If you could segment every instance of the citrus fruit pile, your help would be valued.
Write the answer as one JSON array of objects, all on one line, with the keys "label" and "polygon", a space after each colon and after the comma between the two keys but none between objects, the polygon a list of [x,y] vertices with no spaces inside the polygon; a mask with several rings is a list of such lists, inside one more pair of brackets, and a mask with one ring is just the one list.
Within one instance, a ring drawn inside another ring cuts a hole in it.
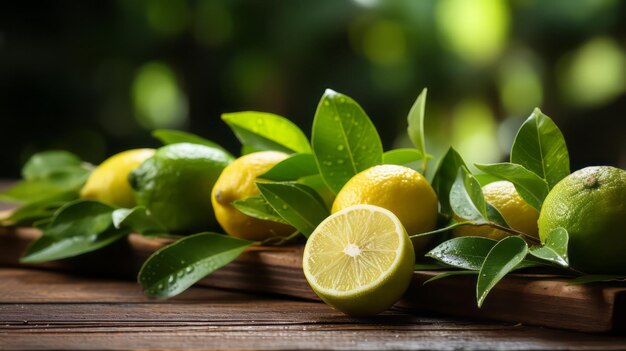
[{"label": "citrus fruit pile", "polygon": [[570,174],[569,157],[563,136],[551,119],[536,109],[520,129],[512,146],[510,162],[474,166],[484,173],[475,174],[453,147],[439,160],[433,176],[424,177],[430,156],[426,151],[423,126],[426,91],[419,95],[408,116],[408,135],[416,147],[384,151],[376,129],[360,106],[348,96],[329,90],[323,96],[315,115],[310,141],[298,127],[283,117],[257,112],[226,113],[223,118],[243,145],[241,156],[237,158],[218,145],[198,136],[178,131],[157,130],[154,135],[166,145],[159,148],[129,150],[110,157],[94,169],[70,153],[53,151],[34,155],[24,167],[24,181],[0,196],[24,204],[0,223],[35,225],[43,230],[42,238],[33,243],[22,259],[26,262],[39,262],[80,255],[106,246],[133,232],[148,236],[175,236],[178,240],[154,253],[142,267],[138,277],[147,295],[173,297],[215,270],[231,262],[249,246],[294,243],[305,240],[301,269],[314,292],[325,302],[348,315],[365,316],[380,313],[398,301],[410,285],[416,259],[448,272],[438,278],[454,275],[458,269],[477,275],[477,301],[480,306],[491,288],[510,271],[540,264],[563,270],[565,275],[626,273],[626,171],[609,166],[589,167]]}]

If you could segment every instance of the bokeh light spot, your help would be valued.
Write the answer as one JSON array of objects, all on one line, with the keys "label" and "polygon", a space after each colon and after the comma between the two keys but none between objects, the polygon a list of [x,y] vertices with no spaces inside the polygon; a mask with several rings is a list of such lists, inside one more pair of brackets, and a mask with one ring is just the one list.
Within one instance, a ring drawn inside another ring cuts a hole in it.
[{"label": "bokeh light spot", "polygon": [[533,108],[541,105],[543,98],[543,89],[541,77],[536,67],[521,55],[516,55],[504,61],[500,69],[498,80],[498,86],[501,100],[503,105],[508,113],[515,116],[525,116],[529,114]]},{"label": "bokeh light spot", "polygon": [[473,163],[489,163],[498,161],[502,155],[499,146],[497,138],[497,129],[492,110],[484,102],[477,100],[465,100],[456,105],[453,111],[452,122],[452,146],[459,152],[466,162],[471,170],[475,170]]},{"label": "bokeh light spot", "polygon": [[566,99],[573,105],[595,105],[605,103],[626,91],[626,57],[619,45],[614,40],[607,38],[597,38],[588,42],[571,55],[564,58],[559,64],[558,79],[561,91]]},{"label": "bokeh light spot", "polygon": [[446,45],[464,59],[472,63],[481,64],[490,62],[500,54],[505,45],[508,34],[510,18],[508,6],[503,0],[443,0],[436,3],[436,22]]},{"label": "bokeh light spot", "polygon": [[403,62],[406,58],[406,38],[405,33],[401,25],[395,22],[387,20],[380,20],[375,22],[365,30],[363,37],[363,51],[365,56],[371,61],[377,64],[384,65],[391,65]]},{"label": "bokeh light spot", "polygon": [[180,127],[187,121],[188,105],[186,97],[179,87],[173,72],[167,65],[159,62],[152,62],[144,65],[140,68],[135,77],[132,88],[132,95],[136,117],[139,123],[144,127],[150,129],[172,127]]}]

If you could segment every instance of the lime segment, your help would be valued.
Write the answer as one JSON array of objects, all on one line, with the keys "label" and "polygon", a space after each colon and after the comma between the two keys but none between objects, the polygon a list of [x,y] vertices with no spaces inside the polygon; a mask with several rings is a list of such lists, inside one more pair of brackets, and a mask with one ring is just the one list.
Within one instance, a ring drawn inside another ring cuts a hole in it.
[{"label": "lime segment", "polygon": [[384,311],[399,299],[409,284],[415,259],[412,244],[399,219],[391,212],[383,208],[371,205],[355,205],[333,214],[320,224],[308,240],[304,251],[303,264],[304,273],[311,286],[321,299],[337,309],[351,315],[370,315]]}]

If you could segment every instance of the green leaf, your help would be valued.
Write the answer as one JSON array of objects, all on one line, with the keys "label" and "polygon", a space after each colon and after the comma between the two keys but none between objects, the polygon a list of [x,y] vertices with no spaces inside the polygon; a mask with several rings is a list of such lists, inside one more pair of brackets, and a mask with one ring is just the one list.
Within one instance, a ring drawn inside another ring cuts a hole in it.
[{"label": "green leaf", "polygon": [[48,199],[58,197],[69,192],[74,194],[72,198],[78,198],[78,191],[69,191],[63,186],[49,182],[36,180],[22,180],[17,183],[6,191],[0,194],[0,201],[21,203],[25,204],[44,201]]},{"label": "green leaf", "polygon": [[480,270],[476,288],[477,296],[477,306],[481,307],[486,297],[492,288],[507,274],[518,266],[524,259],[528,251],[528,246],[524,240],[516,236],[511,236],[505,238],[500,241],[490,250],[485,259]]},{"label": "green leaf", "polygon": [[557,227],[550,231],[543,246],[530,247],[530,254],[536,257],[547,261],[552,262],[564,267],[569,267],[568,252],[568,248],[569,236],[567,230],[561,227]]},{"label": "green leaf", "polygon": [[257,178],[261,178],[276,181],[293,181],[306,176],[314,175],[319,173],[313,154],[302,154],[296,153],[283,160],[275,165],[269,170]]},{"label": "green leaf", "polygon": [[422,284],[425,285],[434,281],[445,278],[453,276],[466,275],[475,275],[479,273],[476,271],[470,271],[464,270],[466,271],[451,271],[440,274],[433,277],[427,280]]},{"label": "green leaf", "polygon": [[61,207],[68,202],[75,199],[78,194],[70,192],[68,193],[61,193],[56,196],[47,198],[36,202],[31,202],[18,208],[10,213],[6,218],[0,219],[0,223],[8,223],[16,225],[29,224],[42,219],[51,217]]},{"label": "green leaf", "polygon": [[510,228],[510,227],[502,215],[497,208],[496,208],[492,205],[486,201],[487,217],[488,221],[497,224],[506,228]]},{"label": "green leaf", "polygon": [[239,200],[237,200],[231,203],[234,207],[243,213],[249,216],[260,219],[272,221],[280,223],[288,224],[271,206],[265,199],[262,195],[258,195]]},{"label": "green leaf", "polygon": [[218,144],[214,142],[194,134],[176,130],[162,129],[157,129],[152,132],[152,136],[159,140],[165,145],[180,143],[187,143],[198,144],[207,146],[215,148],[227,153],[232,157],[229,152]]},{"label": "green leaf", "polygon": [[[407,132],[410,139],[417,149],[422,155],[426,155],[426,150],[424,132],[424,125],[425,105],[427,94],[427,90],[425,87],[417,98],[410,110],[407,119],[408,125]],[[426,159],[422,159],[422,174],[425,174],[426,170]]]},{"label": "green leaf", "polygon": [[584,275],[568,281],[567,285],[576,285],[594,283],[601,282],[626,281],[626,276],[614,275]]},{"label": "green leaf", "polygon": [[32,155],[22,168],[22,175],[24,179],[32,180],[37,179],[47,179],[51,174],[61,172],[69,168],[80,168],[83,163],[82,160],[72,153],[65,151],[51,150],[53,151],[45,151]]},{"label": "green leaf", "polygon": [[258,151],[263,150],[274,150],[289,153],[297,152],[300,153],[311,153],[311,149],[307,138],[303,132],[293,123],[285,118],[277,115],[261,112],[248,111],[242,112],[222,114],[222,119],[228,124],[242,144],[253,148]]},{"label": "green leaf", "polygon": [[336,196],[324,181],[320,174],[316,174],[314,175],[306,176],[299,179],[297,182],[306,186],[312,189],[323,199],[325,204],[327,208],[331,208]]},{"label": "green leaf", "polygon": [[389,164],[400,165],[408,167],[418,171],[422,170],[419,164],[419,160],[427,159],[433,157],[430,155],[425,155],[417,149],[403,148],[388,151],[383,154],[383,164]]},{"label": "green leaf", "polygon": [[158,220],[149,214],[148,210],[144,207],[139,206],[131,209],[121,208],[112,212],[112,220],[115,227],[119,229],[126,228],[134,232],[140,233],[147,236],[155,236],[166,235],[169,231]]},{"label": "green leaf", "polygon": [[146,294],[161,298],[166,298],[174,296],[182,292],[206,276],[234,260],[248,247],[254,243],[230,236],[212,233],[201,233],[186,237],[158,250],[147,259],[139,272],[138,279]]},{"label": "green leaf", "polygon": [[[77,157],[69,152],[61,151],[47,151],[33,155],[27,162],[22,170],[23,180],[17,183],[12,187],[0,194],[0,201],[16,202],[26,204],[50,201],[60,197],[68,198],[67,194],[72,193],[71,199],[78,198],[78,191],[86,180],[90,172],[90,168]],[[32,207],[26,210],[31,211]]]},{"label": "green leaf", "polygon": [[313,123],[312,136],[312,145],[320,173],[332,191],[337,193],[349,179],[359,172],[371,167],[382,163],[382,145],[376,128],[361,107],[353,100],[347,96],[331,90],[326,90],[318,106]]},{"label": "green leaf", "polygon": [[449,200],[451,188],[457,177],[457,173],[460,167],[466,167],[465,163],[460,155],[451,146],[439,163],[432,183],[433,188],[437,194],[441,207],[441,211],[443,214],[452,215],[453,213]]},{"label": "green leaf", "polygon": [[570,173],[568,150],[563,136],[561,132],[551,119],[545,115],[537,108],[519,129],[513,144],[510,158],[512,163],[518,164],[533,172],[546,181],[550,190],[563,178]]},{"label": "green leaf", "polygon": [[487,206],[479,183],[465,167],[459,167],[455,180],[450,191],[450,197],[449,202],[454,213],[458,216],[464,219],[476,221],[484,221],[488,220]]},{"label": "green leaf", "polygon": [[266,200],[279,215],[291,225],[301,232],[304,236],[309,237],[319,223],[325,219],[329,214],[329,212],[320,196],[312,189],[304,185],[295,183],[261,183],[257,182],[257,186]]},{"label": "green leaf", "polygon": [[439,245],[425,255],[453,267],[461,268],[465,269],[479,271],[490,250],[497,244],[496,240],[480,237],[468,237],[455,238],[448,240]]},{"label": "green leaf", "polygon": [[500,179],[513,183],[520,196],[530,205],[538,211],[540,211],[543,201],[549,192],[548,185],[544,179],[520,165],[512,163],[498,163],[496,164],[474,164],[478,169],[484,172],[492,175]]},{"label": "green leaf", "polygon": [[112,219],[113,207],[94,201],[77,201],[65,205],[55,215],[52,221],[45,229],[42,236],[30,245],[25,254],[20,261],[24,263],[37,263],[75,256],[96,250],[112,243],[128,234],[130,230],[124,229],[118,229],[113,226]]},{"label": "green leaf", "polygon": [[474,174],[474,176],[481,186],[482,187],[488,184],[501,180],[500,178],[493,176],[489,174]]}]

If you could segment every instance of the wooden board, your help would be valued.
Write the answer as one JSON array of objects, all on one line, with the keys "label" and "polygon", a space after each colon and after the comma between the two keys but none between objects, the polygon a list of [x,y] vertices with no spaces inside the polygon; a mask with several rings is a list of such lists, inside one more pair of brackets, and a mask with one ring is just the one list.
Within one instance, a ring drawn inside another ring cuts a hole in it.
[{"label": "wooden board", "polygon": [[[424,281],[436,274],[432,272],[415,272],[411,286],[397,307],[412,311],[426,311],[446,315],[489,319],[589,332],[622,332],[626,330],[626,287],[606,284],[580,285],[569,285],[564,281],[552,276],[524,275],[512,275],[506,278],[495,287],[481,309],[475,308],[475,276],[455,276],[423,285]],[[318,299],[305,281],[301,268],[301,247],[257,247],[249,249],[234,262],[199,282],[201,286],[224,288],[249,292],[278,294],[312,300]],[[160,240],[148,239],[132,234],[127,240],[97,252],[72,259],[36,265],[23,265],[50,269],[133,279],[141,264],[150,253],[168,242]],[[19,267],[18,258],[28,244],[40,234],[33,229],[13,231],[5,229],[0,234],[0,266]]]},{"label": "wooden board", "polygon": [[407,314],[396,309],[368,319],[354,319],[332,310],[324,304],[306,300],[282,299],[265,295],[252,295],[229,291],[195,287],[168,301],[150,299],[143,295],[139,286],[132,281],[78,276],[48,271],[6,268],[0,268],[0,349],[230,349],[290,350],[295,349],[427,349],[431,350],[470,349],[489,349],[510,350],[529,349],[616,350],[626,348],[626,337],[585,334],[499,322],[472,321],[460,319],[453,320],[419,314]]}]

